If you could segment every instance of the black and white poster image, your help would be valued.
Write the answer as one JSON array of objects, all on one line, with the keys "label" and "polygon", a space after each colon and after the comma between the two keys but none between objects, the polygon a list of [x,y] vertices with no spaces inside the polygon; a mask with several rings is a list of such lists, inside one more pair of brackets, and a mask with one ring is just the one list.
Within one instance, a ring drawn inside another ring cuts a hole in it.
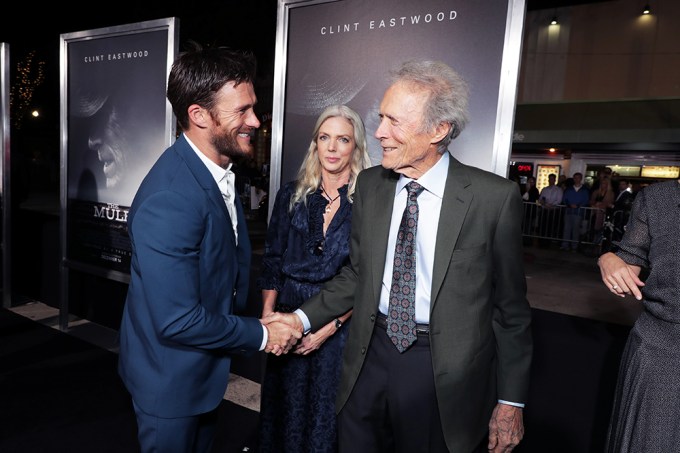
[{"label": "black and white poster image", "polygon": [[68,123],[69,163],[69,197],[79,199],[129,206],[141,181],[167,143],[164,126],[166,105],[165,90],[167,67],[167,32],[160,31],[88,40],[69,44],[69,119]]},{"label": "black and white poster image", "polygon": [[[447,63],[465,79],[470,88],[470,122],[451,150],[454,156],[465,163],[492,171],[496,170],[496,125],[501,97],[501,76],[504,59],[510,1],[478,0],[473,2],[461,0],[341,0],[315,3],[303,2],[290,8],[286,48],[284,126],[281,177],[282,182],[293,178],[306,149],[307,131],[311,130],[318,114],[329,104],[346,104],[358,112],[365,122],[372,163],[379,164],[382,153],[379,142],[373,137],[378,125],[379,104],[387,84],[389,71],[409,60],[438,60]],[[508,163],[502,163],[500,171],[504,171]],[[505,92],[514,93],[514,89],[505,88]]]},{"label": "black and white poster image", "polygon": [[139,32],[94,36],[90,39],[76,40],[68,44],[67,65],[68,132],[67,149],[67,238],[68,260],[128,273],[131,248],[127,231],[127,214],[137,189],[150,168],[169,143],[165,90],[167,77],[168,45],[168,31],[147,30]]}]

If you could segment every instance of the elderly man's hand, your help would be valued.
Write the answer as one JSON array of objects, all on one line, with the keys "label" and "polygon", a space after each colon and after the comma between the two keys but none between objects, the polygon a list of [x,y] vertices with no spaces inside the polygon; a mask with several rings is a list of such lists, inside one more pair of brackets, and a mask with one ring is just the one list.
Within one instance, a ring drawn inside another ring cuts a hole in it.
[{"label": "elderly man's hand", "polygon": [[489,425],[489,434],[488,451],[495,453],[509,453],[517,446],[523,437],[524,433],[523,420],[523,408],[501,403],[498,403],[494,409]]},{"label": "elderly man's hand", "polygon": [[302,336],[303,328],[302,322],[297,315],[293,314],[273,313],[259,320],[265,325],[268,331],[268,340],[264,351],[278,355],[285,354],[295,345]]}]

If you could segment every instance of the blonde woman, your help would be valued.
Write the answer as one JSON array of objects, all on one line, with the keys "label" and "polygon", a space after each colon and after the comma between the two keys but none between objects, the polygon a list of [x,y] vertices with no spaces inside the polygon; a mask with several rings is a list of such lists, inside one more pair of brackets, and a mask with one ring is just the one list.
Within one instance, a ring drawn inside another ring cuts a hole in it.
[{"label": "blonde woman", "polygon": [[[331,279],[348,260],[352,203],[357,174],[370,165],[364,126],[359,115],[347,106],[335,105],[325,109],[317,120],[308,151],[299,171],[297,180],[286,183],[278,192],[269,225],[264,256],[258,286],[262,291],[263,317],[274,312],[292,312],[321,289],[323,283]],[[280,356],[268,355],[262,390],[259,452],[337,452],[335,422],[335,396],[339,380],[343,349],[351,310],[315,332],[305,335],[291,354]]]}]

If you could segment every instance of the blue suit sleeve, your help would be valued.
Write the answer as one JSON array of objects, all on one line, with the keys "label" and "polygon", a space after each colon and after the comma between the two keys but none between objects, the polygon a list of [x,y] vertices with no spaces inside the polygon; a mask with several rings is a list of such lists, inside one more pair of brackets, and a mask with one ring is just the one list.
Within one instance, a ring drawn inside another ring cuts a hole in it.
[{"label": "blue suit sleeve", "polygon": [[225,250],[227,242],[223,231],[212,231],[208,213],[195,201],[180,193],[171,191],[160,191],[150,196],[138,206],[130,229],[136,251],[136,270],[143,280],[144,310],[156,334],[164,341],[205,349],[223,349],[229,351],[258,351],[264,334],[258,319],[232,316],[234,292],[238,270],[235,269],[234,250]]}]

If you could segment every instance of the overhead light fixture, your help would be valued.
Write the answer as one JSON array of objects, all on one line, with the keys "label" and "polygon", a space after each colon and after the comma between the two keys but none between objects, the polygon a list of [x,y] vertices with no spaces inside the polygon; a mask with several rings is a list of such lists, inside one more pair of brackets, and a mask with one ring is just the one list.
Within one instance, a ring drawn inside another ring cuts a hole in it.
[{"label": "overhead light fixture", "polygon": [[557,16],[553,16],[552,21],[551,19],[550,25],[557,25],[558,23]]},{"label": "overhead light fixture", "polygon": [[547,150],[551,153],[555,153],[556,152],[556,148],[552,147]]},{"label": "overhead light fixture", "polygon": [[651,13],[651,9],[649,4],[646,4],[643,9],[642,13],[643,15],[647,15]]}]

